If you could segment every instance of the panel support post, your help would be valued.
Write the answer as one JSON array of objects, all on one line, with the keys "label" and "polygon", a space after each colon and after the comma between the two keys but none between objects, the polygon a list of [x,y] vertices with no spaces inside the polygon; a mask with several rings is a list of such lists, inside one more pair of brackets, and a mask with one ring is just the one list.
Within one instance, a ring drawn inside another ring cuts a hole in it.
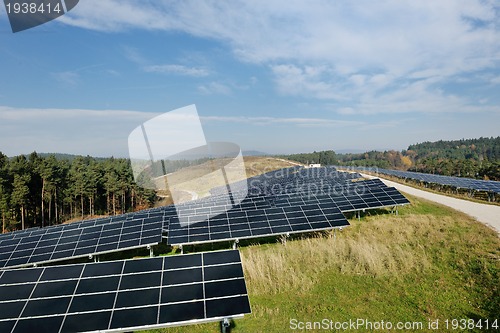
[{"label": "panel support post", "polygon": [[230,331],[230,320],[228,318],[224,318],[221,322],[221,333],[229,333]]},{"label": "panel support post", "polygon": [[151,245],[148,245],[147,248],[149,250],[150,254],[151,259],[153,257],[154,257],[153,249]]},{"label": "panel support post", "polygon": [[238,238],[237,240],[236,238],[234,242],[233,243],[233,247],[232,245],[233,250],[236,250],[239,242]]},{"label": "panel support post", "polygon": [[286,246],[287,241],[290,235],[288,232],[287,233],[280,236],[280,241],[282,244],[282,245]]},{"label": "panel support post", "polygon": [[183,253],[183,248],[182,244],[178,246],[180,247],[179,248],[181,252],[182,255]]}]

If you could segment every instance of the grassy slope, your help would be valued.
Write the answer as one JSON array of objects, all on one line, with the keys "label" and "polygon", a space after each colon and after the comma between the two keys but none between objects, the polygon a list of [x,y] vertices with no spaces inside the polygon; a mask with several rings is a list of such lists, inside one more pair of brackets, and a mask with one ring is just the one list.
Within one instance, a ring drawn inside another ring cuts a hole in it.
[{"label": "grassy slope", "polygon": [[[171,179],[173,183],[182,184],[183,189],[190,189],[198,194],[200,198],[209,195],[209,190],[215,187],[223,185],[218,177],[206,177],[202,184],[196,178],[201,176],[205,176],[209,169],[218,168],[222,165],[226,165],[229,161],[223,159],[216,162],[218,163],[212,163],[213,161],[206,162],[197,166],[193,166],[182,169],[174,174]],[[294,163],[269,157],[245,156],[244,159],[246,177],[250,178],[263,173],[278,169],[292,167]],[[170,193],[166,191],[158,191],[164,198],[155,205],[159,207],[174,203],[170,197]],[[186,192],[179,202],[190,200],[191,196]],[[177,193],[177,200],[181,197],[181,193]]]},{"label": "grassy slope", "polygon": [[[358,318],[365,318],[372,321],[421,321],[427,323],[427,319],[478,318],[500,318],[500,241],[494,232],[463,214],[423,200],[411,197],[412,205],[399,209],[399,216],[394,216],[383,210],[371,213],[360,220],[350,220],[352,226],[336,234],[320,234],[282,243],[249,246],[242,248],[243,263],[253,313],[235,321],[234,332],[290,332],[289,323],[291,318],[306,321],[320,320],[324,318],[340,321]],[[153,332],[218,332],[218,324],[208,324],[159,330]]]}]

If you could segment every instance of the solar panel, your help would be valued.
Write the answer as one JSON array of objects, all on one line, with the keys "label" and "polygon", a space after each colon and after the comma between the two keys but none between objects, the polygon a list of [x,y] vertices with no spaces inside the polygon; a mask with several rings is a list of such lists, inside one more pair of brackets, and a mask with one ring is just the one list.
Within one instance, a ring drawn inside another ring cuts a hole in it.
[{"label": "solar panel", "polygon": [[[249,178],[232,184],[232,188],[237,188],[241,185],[242,188],[248,189],[248,193],[253,195],[260,194],[269,195],[283,193],[284,190],[293,191],[297,188],[306,186],[316,183],[323,183],[332,185],[339,184],[358,178],[362,176],[358,174],[337,171],[334,167],[330,167],[310,168],[306,169],[301,167],[292,168],[277,170]],[[225,193],[226,187],[217,187],[209,191],[215,195]]]},{"label": "solar panel", "polygon": [[0,240],[9,239],[14,239],[23,237],[34,236],[42,234],[65,231],[81,228],[96,226],[104,224],[147,218],[154,217],[163,216],[164,212],[156,209],[153,211],[152,209],[138,212],[130,213],[108,217],[85,220],[64,224],[49,226],[42,228],[32,228],[5,233],[0,235]]},{"label": "solar panel", "polygon": [[500,193],[500,181],[482,180],[463,177],[458,177],[430,174],[415,172],[395,170],[381,169],[374,168],[373,171],[371,168],[353,167],[345,167],[347,168],[362,171],[368,171],[404,178],[416,180],[424,182],[437,184],[455,187],[455,188],[489,192]]},{"label": "solar panel", "polygon": [[270,236],[291,233],[307,232],[331,229],[350,225],[338,208],[330,203],[309,204],[302,206],[294,206],[270,208],[245,211],[228,211],[215,216],[206,216],[205,220],[201,222],[199,216],[193,219],[196,223],[181,223],[177,217],[171,218],[168,231],[167,243],[173,245],[191,244]]},{"label": "solar panel", "polygon": [[251,312],[239,252],[235,250],[223,251],[132,260],[12,270],[0,271],[0,331],[13,333],[24,332],[46,332],[119,331],[129,331],[206,322],[238,317]]},{"label": "solar panel", "polygon": [[299,206],[315,203],[332,203],[339,208],[341,212],[357,211],[362,210],[396,206],[409,204],[409,201],[396,189],[392,187],[375,187],[366,187],[359,193],[355,190],[345,191],[345,193],[337,194],[320,193],[318,194],[311,194],[303,196],[289,195],[291,196],[284,195],[276,196],[271,204],[276,207]]},{"label": "solar panel", "polygon": [[242,211],[269,207],[269,203],[264,196],[250,196],[245,198],[238,204],[233,204],[226,196],[223,198],[207,198],[199,200],[195,202],[190,202],[178,205],[175,206],[179,217],[190,215],[210,214],[210,215],[222,213],[230,209],[234,211],[237,210]]},{"label": "solar panel", "polygon": [[153,217],[118,222],[98,224],[83,228],[54,228],[40,229],[27,233],[21,233],[12,238],[0,240],[0,269],[8,267],[19,267],[42,263],[58,261],[128,249],[143,247],[160,243],[162,239],[163,227],[163,215],[158,215]]}]

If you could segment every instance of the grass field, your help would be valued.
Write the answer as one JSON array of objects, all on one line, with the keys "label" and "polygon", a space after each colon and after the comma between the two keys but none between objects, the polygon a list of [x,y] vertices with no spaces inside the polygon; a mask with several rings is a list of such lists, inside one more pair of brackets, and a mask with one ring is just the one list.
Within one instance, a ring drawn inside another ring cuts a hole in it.
[{"label": "grass field", "polygon": [[[385,210],[371,211],[359,220],[351,219],[351,226],[340,232],[309,235],[283,243],[278,240],[274,243],[241,247],[242,259],[253,313],[234,322],[233,332],[286,332],[299,331],[290,329],[290,320],[307,321],[319,321],[325,318],[338,321],[361,318],[374,322],[389,321],[393,323],[410,321],[423,323],[424,330],[415,329],[406,331],[427,331],[428,320],[440,319],[440,329],[433,332],[451,331],[444,328],[444,320],[471,318],[475,319],[500,318],[500,240],[494,232],[463,214],[415,197],[410,197],[412,204],[399,209],[399,216],[394,215]],[[216,332],[220,329],[217,323],[157,330],[149,332]]]}]

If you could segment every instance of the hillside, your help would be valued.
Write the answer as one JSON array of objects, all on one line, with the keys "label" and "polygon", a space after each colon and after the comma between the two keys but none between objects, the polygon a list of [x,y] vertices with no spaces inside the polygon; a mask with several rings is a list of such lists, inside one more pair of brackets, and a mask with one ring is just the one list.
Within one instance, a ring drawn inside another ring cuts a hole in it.
[{"label": "hillside", "polygon": [[464,139],[449,141],[425,142],[409,146],[406,153],[410,155],[415,154],[415,157],[420,160],[427,158],[450,159],[465,159],[479,161],[487,161],[494,162],[500,160],[500,136],[495,138]]},{"label": "hillside", "polygon": [[467,177],[481,179],[500,180],[500,137],[493,138],[467,139],[448,141],[427,142],[411,145],[406,150],[400,151],[391,150],[387,151],[369,151],[364,153],[348,154],[337,154],[333,151],[325,151],[287,155],[282,157],[303,163],[315,163],[354,166],[375,166],[381,168],[405,170],[452,176]]}]

